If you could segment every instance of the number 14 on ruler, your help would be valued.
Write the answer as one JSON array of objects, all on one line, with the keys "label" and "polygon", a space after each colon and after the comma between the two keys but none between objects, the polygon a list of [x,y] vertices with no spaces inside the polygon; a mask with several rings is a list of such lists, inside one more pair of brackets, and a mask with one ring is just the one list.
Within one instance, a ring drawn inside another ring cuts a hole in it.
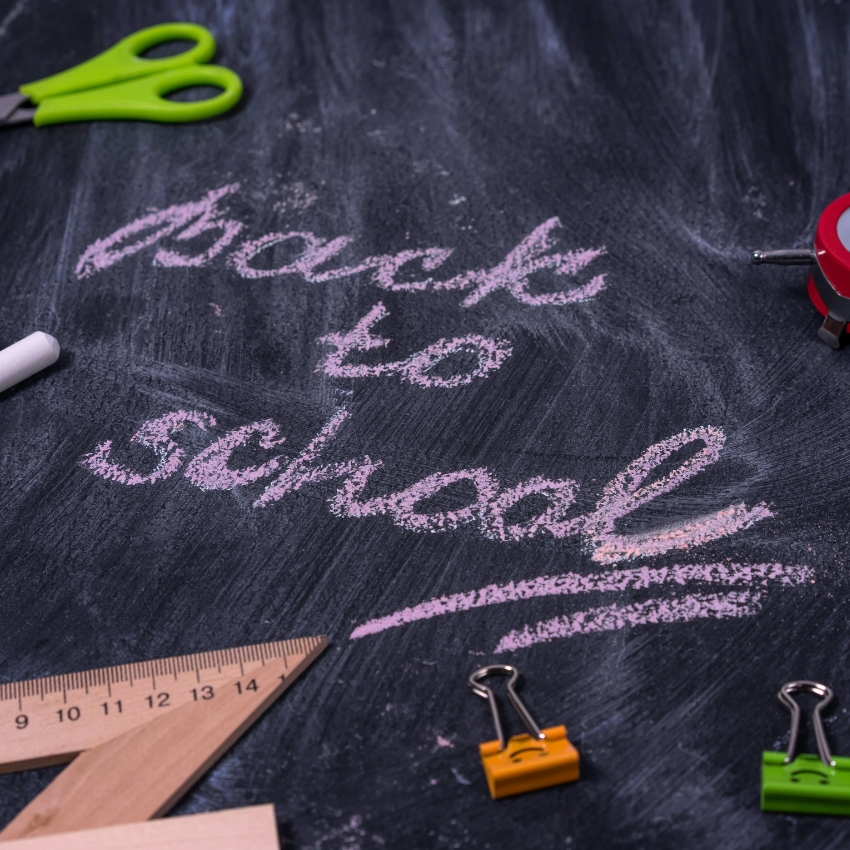
[{"label": "number 14 on ruler", "polygon": [[66,762],[82,751],[90,749],[147,722],[160,714],[190,703],[212,703],[228,689],[247,697],[253,696],[258,690],[257,680],[250,675],[268,662],[302,655],[313,650],[304,640],[282,641],[98,669],[77,673],[0,685],[0,773]]}]

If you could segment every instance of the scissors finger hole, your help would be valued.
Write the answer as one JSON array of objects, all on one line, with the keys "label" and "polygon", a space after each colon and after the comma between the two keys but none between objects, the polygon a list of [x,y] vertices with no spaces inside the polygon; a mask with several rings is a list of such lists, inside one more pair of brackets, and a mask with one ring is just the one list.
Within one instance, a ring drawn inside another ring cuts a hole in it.
[{"label": "scissors finger hole", "polygon": [[196,46],[196,42],[185,39],[175,39],[168,41],[159,43],[150,47],[138,54],[139,58],[152,60],[168,58],[188,52]]},{"label": "scissors finger hole", "polygon": [[209,100],[221,94],[224,89],[219,87],[203,85],[193,85],[180,88],[163,95],[165,99],[178,102],[193,102]]}]

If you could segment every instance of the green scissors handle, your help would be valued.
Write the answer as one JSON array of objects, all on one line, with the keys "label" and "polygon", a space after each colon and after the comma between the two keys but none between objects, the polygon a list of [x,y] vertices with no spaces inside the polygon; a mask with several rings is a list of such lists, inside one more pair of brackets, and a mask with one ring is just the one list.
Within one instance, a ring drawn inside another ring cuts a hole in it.
[{"label": "green scissors handle", "polygon": [[[232,108],[240,100],[243,88],[240,77],[228,68],[212,65],[189,65],[138,79],[46,99],[37,107],[32,122],[37,126],[79,121],[110,119],[131,119],[170,123],[178,123],[202,120],[218,115]],[[205,100],[190,102],[174,101],[164,98],[169,93],[192,86],[212,86],[223,90],[220,94]]]},{"label": "green scissors handle", "polygon": [[[123,39],[109,49],[89,60],[58,74],[21,86],[19,91],[36,105],[47,99],[147,76],[195,64],[199,65],[209,61],[215,53],[216,45],[213,35],[204,27],[189,23],[168,23],[142,29]],[[139,55],[154,46],[174,40],[186,40],[195,42],[193,47],[180,54],[158,59],[145,59]]]}]

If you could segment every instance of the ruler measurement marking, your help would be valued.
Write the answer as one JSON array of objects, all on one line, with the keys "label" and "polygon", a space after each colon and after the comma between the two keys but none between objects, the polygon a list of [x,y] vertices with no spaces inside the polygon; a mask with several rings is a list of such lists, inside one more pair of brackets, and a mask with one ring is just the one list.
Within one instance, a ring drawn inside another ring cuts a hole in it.
[{"label": "ruler measurement marking", "polygon": [[239,676],[246,676],[245,665],[253,661],[264,667],[270,659],[280,658],[289,669],[289,655],[293,648],[303,654],[312,651],[318,642],[298,639],[249,645],[129,664],[122,664],[65,674],[60,674],[13,682],[0,683],[0,704],[5,701],[16,701],[20,709],[28,698],[37,697],[43,703],[53,694],[61,694],[63,704],[67,705],[74,691],[80,690],[89,696],[94,688],[105,687],[110,698],[114,695],[114,686],[121,685],[134,689],[146,679],[150,679],[153,689],[157,687],[157,675],[170,674],[179,682],[181,672],[193,672],[199,684],[204,670],[215,670],[219,677],[223,676],[227,667],[238,667]]},{"label": "ruler measurement marking", "polygon": [[[143,726],[159,714],[203,700],[214,710],[221,689],[249,681],[253,672],[277,659],[288,678],[295,662],[300,663],[325,642],[324,638],[269,642],[109,666],[12,682],[0,682],[0,774],[22,769],[66,762],[75,754],[98,745],[125,731]],[[176,684],[164,686],[170,695],[157,693],[163,677],[170,674]],[[302,648],[303,655],[290,661],[289,654]]]}]

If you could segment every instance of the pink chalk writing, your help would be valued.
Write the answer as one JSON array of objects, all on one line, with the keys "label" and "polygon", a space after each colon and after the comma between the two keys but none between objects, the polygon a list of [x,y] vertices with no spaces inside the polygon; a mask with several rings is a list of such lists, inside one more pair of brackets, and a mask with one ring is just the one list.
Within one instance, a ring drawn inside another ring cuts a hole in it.
[{"label": "pink chalk writing", "polygon": [[499,289],[504,289],[520,302],[533,306],[552,305],[561,305],[589,300],[605,288],[604,275],[599,275],[583,286],[567,292],[532,294],[529,290],[531,275],[544,270],[551,270],[557,275],[572,276],[606,251],[604,247],[574,251],[565,254],[551,253],[556,243],[553,232],[562,226],[558,218],[554,217],[541,224],[516,248],[511,251],[503,262],[488,271],[483,269],[467,272],[449,280],[435,283],[434,289],[461,289],[474,288],[473,292],[464,299],[463,306],[472,306]]},{"label": "pink chalk writing", "polygon": [[[565,514],[574,502],[579,485],[570,479],[558,480],[550,480],[540,477],[534,477],[527,481],[505,489],[492,501],[487,519],[487,536],[502,540],[520,540],[532,537],[543,531],[547,531],[557,538],[568,537],[582,530],[586,521],[584,517],[566,519]],[[550,504],[542,514],[525,522],[506,526],[504,518],[506,511],[532,494],[541,494],[549,500]]]},{"label": "pink chalk writing", "polygon": [[[386,511],[390,513],[398,526],[414,531],[439,531],[457,528],[462,525],[479,522],[486,512],[489,504],[496,497],[500,483],[485,469],[472,469],[449,473],[436,473],[385,499]],[[417,511],[417,505],[424,500],[437,494],[442,490],[461,481],[469,481],[474,487],[475,495],[470,503],[462,508],[445,511],[423,512]]]},{"label": "pink chalk writing", "polygon": [[160,247],[154,258],[154,265],[169,267],[201,267],[224,251],[242,231],[244,226],[241,222],[223,218],[214,207],[206,210],[196,221],[174,236],[177,241],[186,242],[195,238],[206,232],[221,230],[221,236],[206,250],[194,255],[189,255]]},{"label": "pink chalk writing", "polygon": [[[495,266],[466,271],[438,281],[433,276],[453,254],[453,248],[431,247],[402,250],[396,253],[370,256],[352,264],[328,269],[327,264],[355,242],[349,235],[328,239],[309,231],[273,232],[233,245],[246,229],[244,223],[228,217],[219,204],[239,190],[238,182],[208,192],[203,198],[142,216],[90,245],[81,255],[75,270],[79,278],[89,277],[171,236],[177,242],[188,242],[205,233],[220,231],[220,235],[208,249],[192,255],[159,246],[153,260],[154,265],[203,267],[227,251],[226,263],[246,280],[297,275],[307,282],[317,284],[370,273],[370,283],[386,290],[408,292],[452,290],[469,291],[461,303],[468,308],[500,290],[527,306],[560,306],[588,301],[605,289],[605,274],[597,274],[590,281],[567,290],[534,293],[531,288],[536,275],[546,272],[561,278],[573,277],[606,252],[605,247],[557,251],[558,232],[563,228],[559,218],[553,217],[539,225]],[[297,257],[274,268],[263,268],[261,255],[286,242],[301,250]],[[418,262],[425,277],[408,281],[402,271]]]},{"label": "pink chalk writing", "polygon": [[98,446],[93,452],[82,459],[81,465],[102,478],[131,486],[159,481],[169,477],[181,467],[185,460],[186,452],[172,439],[172,435],[184,430],[187,424],[193,424],[202,430],[206,430],[207,426],[215,426],[216,420],[210,414],[194,411],[177,411],[147,422],[132,436],[131,441],[150,448],[157,454],[159,459],[157,467],[151,472],[146,474],[138,473],[110,459],[112,442],[108,440]]},{"label": "pink chalk writing", "polygon": [[[594,513],[585,523],[584,531],[595,544],[593,559],[601,563],[611,563],[627,558],[656,554],[675,548],[686,548],[742,530],[771,515],[767,506],[762,503],[751,508],[739,503],[716,512],[687,522],[641,534],[622,535],[615,532],[615,522],[657,497],[670,491],[718,459],[726,437],[718,428],[705,427],[686,431],[651,447],[607,485]],[[664,477],[645,486],[640,486],[660,464],[676,451],[695,441],[703,442],[704,448]]]},{"label": "pink chalk writing", "polygon": [[783,586],[800,585],[814,580],[814,571],[809,567],[776,563],[748,564],[694,564],[655,568],[644,567],[590,574],[568,573],[500,584],[492,584],[475,590],[439,597],[367,622],[355,628],[350,637],[356,639],[415,622],[439,616],[500,604],[543,597],[598,592],[623,592],[629,590],[644,590],[654,586],[671,585],[680,586],[695,583],[764,588],[771,584]]},{"label": "pink chalk writing", "polygon": [[370,351],[388,346],[393,341],[388,338],[375,336],[370,332],[375,324],[390,315],[383,303],[379,301],[365,316],[359,320],[351,331],[329,334],[319,338],[318,342],[332,348],[318,364],[315,370],[337,378],[379,377],[396,370],[397,363],[388,364],[364,365],[349,364],[345,362],[352,351]]},{"label": "pink chalk writing", "polygon": [[184,475],[194,484],[204,490],[222,489],[227,490],[248,484],[270,475],[279,468],[279,460],[275,457],[260,465],[239,469],[230,468],[228,464],[235,449],[246,444],[253,435],[259,435],[259,445],[265,449],[270,449],[284,442],[285,438],[280,437],[278,426],[269,419],[247,425],[229,432],[223,437],[197,455],[188,465]]},{"label": "pink chalk writing", "polygon": [[[198,258],[187,258],[172,252],[158,252],[154,260],[163,265],[202,265],[223,251],[241,231],[241,225],[225,220],[217,205],[220,200],[238,190],[240,183],[234,183],[209,192],[199,201],[175,205],[161,211],[144,216],[119,229],[106,238],[97,240],[84,251],[76,265],[77,278],[84,278],[110,267],[125,258],[135,254],[183,228],[188,229],[176,238],[187,240],[207,230],[220,228],[224,231],[219,240]],[[128,241],[133,237],[139,237],[134,241]]]},{"label": "pink chalk writing", "polygon": [[[443,339],[403,360],[372,365],[346,363],[349,353],[356,351],[369,351],[387,346],[392,341],[388,338],[375,336],[370,332],[373,326],[390,314],[380,301],[359,321],[351,331],[330,334],[319,338],[318,342],[332,348],[318,364],[315,370],[337,378],[377,377],[396,373],[405,381],[424,387],[452,388],[465,385],[499,368],[512,352],[512,346],[505,340],[492,340],[474,334],[449,340]],[[433,374],[433,369],[442,361],[458,352],[475,352],[478,365],[470,371],[452,375],[446,378]]]},{"label": "pink chalk writing", "polygon": [[[491,340],[478,335],[468,335],[450,340],[442,339],[398,364],[398,370],[403,380],[424,387],[453,388],[471,383],[474,379],[485,376],[490,372],[498,369],[513,351],[511,345],[503,340]],[[455,354],[464,351],[474,352],[477,356],[478,364],[472,371],[453,375],[445,378],[432,374],[432,370],[441,362]]]},{"label": "pink chalk writing", "polygon": [[750,616],[758,610],[762,597],[761,593],[746,591],[735,591],[723,594],[689,594],[683,597],[667,600],[651,600],[622,606],[615,604],[566,615],[541,622],[535,626],[509,632],[498,643],[494,653],[513,651],[556,639],[597,632],[615,630],[636,625],[686,622],[702,618],[726,619]]},{"label": "pink chalk writing", "polygon": [[339,478],[351,474],[363,465],[371,463],[367,457],[360,463],[353,460],[341,463],[319,464],[315,463],[328,442],[334,438],[350,414],[345,409],[337,412],[331,420],[297,457],[291,462],[277,479],[271,483],[260,497],[254,503],[255,507],[263,506],[278,500],[288,493],[299,490],[302,486]]},{"label": "pink chalk writing", "polygon": [[[433,473],[395,493],[362,498],[374,475],[382,469],[384,462],[366,457],[325,463],[321,455],[335,440],[350,414],[340,409],[299,454],[286,460],[279,454],[259,466],[241,470],[229,467],[232,452],[253,434],[261,435],[260,446],[269,449],[284,442],[278,427],[269,419],[227,433],[191,461],[185,474],[188,481],[202,489],[234,489],[275,475],[253,505],[262,508],[305,486],[334,481],[340,482],[329,501],[331,512],[350,519],[386,515],[398,526],[416,532],[443,532],[467,526],[494,540],[522,540],[543,534],[559,539],[581,533],[594,561],[605,564],[692,547],[731,535],[773,515],[763,502],[751,507],[738,503],[705,516],[628,537],[616,534],[613,522],[670,491],[718,459],[724,438],[719,428],[692,429],[652,446],[605,487],[594,511],[585,516],[566,517],[579,485],[569,479],[549,480],[538,476],[504,489],[495,474],[485,467]],[[158,452],[160,463],[152,474],[136,473],[111,460],[111,440],[103,443],[81,461],[81,465],[97,476],[123,484],[153,483],[174,474],[186,460],[185,452],[171,437],[191,422],[203,430],[216,424],[213,417],[205,413],[177,411],[144,424],[132,439]],[[538,517],[516,524],[505,523],[506,510],[533,493],[543,494],[549,503]],[[467,504],[458,508],[425,510],[426,502],[452,486],[465,483],[473,492]],[[658,481],[641,486],[675,450],[695,441],[701,441],[705,447]]]},{"label": "pink chalk writing", "polygon": [[[257,239],[246,242],[230,255],[229,263],[243,278],[252,279],[281,276],[291,274],[299,274],[309,281],[327,279],[314,270],[341,252],[353,239],[346,236],[329,241],[321,238],[310,232],[301,232],[293,231],[285,233],[271,233]],[[303,245],[302,252],[296,260],[275,269],[259,269],[250,265],[250,261],[269,248],[282,243],[296,240],[301,241]]]},{"label": "pink chalk writing", "polygon": [[441,266],[453,252],[453,249],[433,248],[404,250],[394,255],[382,255],[369,257],[352,267],[348,267],[327,273],[321,280],[335,279],[373,270],[372,283],[386,290],[415,292],[425,290],[434,283],[433,278],[408,282],[396,280],[396,276],[403,267],[416,260],[421,260],[422,269],[426,272],[433,271]]}]

